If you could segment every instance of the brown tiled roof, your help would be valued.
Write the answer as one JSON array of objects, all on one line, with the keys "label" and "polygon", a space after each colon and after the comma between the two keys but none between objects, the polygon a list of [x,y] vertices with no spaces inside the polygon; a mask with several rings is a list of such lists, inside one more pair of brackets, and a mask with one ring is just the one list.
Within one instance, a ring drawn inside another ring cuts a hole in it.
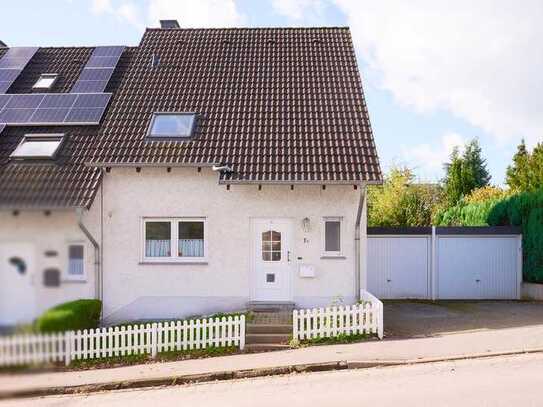
[{"label": "brown tiled roof", "polygon": [[[345,28],[270,28],[266,29],[148,29],[139,46],[126,50],[106,91],[115,93],[100,126],[43,128],[7,127],[0,136],[0,207],[38,206],[43,207],[90,206],[100,182],[101,172],[96,166],[131,165],[197,165],[228,164],[234,171],[220,174],[220,181],[226,183],[243,182],[336,183],[381,182],[381,174],[349,30]],[[69,92],[94,48],[41,48],[11,87],[8,93],[28,93],[41,73],[60,73],[60,78],[52,92]],[[54,165],[9,162],[8,157],[25,133],[64,132],[69,137]],[[145,139],[152,114],[157,111],[198,112],[196,135],[191,141],[178,142],[150,141]],[[153,55],[161,57],[159,66],[153,68],[150,62]]]},{"label": "brown tiled roof", "polygon": [[[381,175],[351,39],[349,28],[270,28],[266,29],[186,29],[174,30],[148,29],[145,34],[115,98],[102,128],[92,162],[105,164],[228,164],[234,172],[220,174],[223,182],[247,181],[264,182],[340,182],[381,181]],[[174,112],[198,112],[197,135],[191,142],[149,142],[145,140],[152,113],[157,111]],[[151,55],[159,55],[160,63],[157,68],[151,68]]]}]

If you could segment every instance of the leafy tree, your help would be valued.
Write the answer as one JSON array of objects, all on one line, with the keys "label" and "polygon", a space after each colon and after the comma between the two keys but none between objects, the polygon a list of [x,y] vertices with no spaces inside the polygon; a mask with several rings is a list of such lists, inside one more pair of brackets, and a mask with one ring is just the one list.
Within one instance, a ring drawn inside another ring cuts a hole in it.
[{"label": "leafy tree", "polygon": [[433,211],[436,204],[440,200],[441,192],[439,186],[434,184],[415,184],[412,170],[406,168],[395,167],[385,177],[383,185],[368,187],[368,226],[425,226],[430,225]]},{"label": "leafy tree", "polygon": [[483,187],[488,185],[491,178],[486,167],[486,161],[482,156],[482,151],[477,139],[474,139],[466,144],[462,155],[460,154],[459,149],[455,147],[450,157],[450,162],[445,165],[446,176],[443,181],[447,204],[453,206],[463,197],[468,195],[474,189]]},{"label": "leafy tree", "polygon": [[464,163],[475,188],[471,189],[480,188],[489,185],[491,177],[486,167],[486,160],[482,156],[482,150],[477,139],[474,139],[465,145],[465,150],[463,155]]},{"label": "leafy tree", "polygon": [[538,143],[530,154],[523,139],[517,148],[517,151],[513,157],[513,163],[507,168],[506,181],[510,188],[516,191],[533,191],[539,188],[543,187],[543,143]]}]

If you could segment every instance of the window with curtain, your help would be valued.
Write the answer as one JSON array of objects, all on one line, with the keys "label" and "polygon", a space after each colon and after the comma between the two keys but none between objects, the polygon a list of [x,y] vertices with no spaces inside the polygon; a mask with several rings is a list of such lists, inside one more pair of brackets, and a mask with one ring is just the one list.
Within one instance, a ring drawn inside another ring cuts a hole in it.
[{"label": "window with curtain", "polygon": [[204,221],[178,221],[178,257],[204,257]]},{"label": "window with curtain", "polygon": [[145,224],[145,257],[151,258],[155,257],[158,258],[171,257],[171,221],[147,221]]},{"label": "window with curtain", "polygon": [[72,244],[68,246],[68,266],[67,275],[68,279],[85,279],[84,260],[84,246],[81,244]]},{"label": "window with curtain", "polygon": [[206,252],[205,229],[205,218],[169,218],[165,219],[159,218],[143,218],[144,240],[144,246],[143,261],[179,262],[188,261],[205,261]]}]

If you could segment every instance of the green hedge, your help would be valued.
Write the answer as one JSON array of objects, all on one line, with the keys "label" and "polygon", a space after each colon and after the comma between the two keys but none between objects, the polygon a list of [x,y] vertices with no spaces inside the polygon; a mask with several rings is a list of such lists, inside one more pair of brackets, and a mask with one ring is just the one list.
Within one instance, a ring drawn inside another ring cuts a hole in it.
[{"label": "green hedge", "polygon": [[58,332],[74,330],[98,328],[99,324],[102,306],[101,301],[93,299],[83,299],[65,303],[48,310],[36,320],[35,327],[38,332]]},{"label": "green hedge", "polygon": [[532,192],[523,192],[501,200],[493,200],[480,203],[466,204],[461,202],[455,206],[444,211],[438,212],[434,218],[434,224],[444,226],[475,226],[488,225],[495,226],[504,225],[521,226],[523,235],[523,275],[525,281],[543,283],[543,188]]},{"label": "green hedge", "polygon": [[488,217],[488,223],[491,225],[513,225],[522,227],[523,237],[523,275],[525,281],[543,283],[543,188],[533,192],[526,192],[518,194],[497,203],[490,211]]}]

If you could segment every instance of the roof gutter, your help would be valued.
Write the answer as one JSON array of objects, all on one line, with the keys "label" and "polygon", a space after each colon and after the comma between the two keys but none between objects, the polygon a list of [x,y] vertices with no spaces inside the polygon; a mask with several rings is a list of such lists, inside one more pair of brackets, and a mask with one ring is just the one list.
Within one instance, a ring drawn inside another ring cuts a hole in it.
[{"label": "roof gutter", "polygon": [[101,269],[100,258],[100,246],[97,241],[86,227],[83,222],[83,208],[77,208],[76,211],[78,218],[78,225],[80,229],[91,243],[93,245],[95,253],[94,255],[95,277],[95,298],[102,301],[101,284],[101,277],[100,273]]}]

